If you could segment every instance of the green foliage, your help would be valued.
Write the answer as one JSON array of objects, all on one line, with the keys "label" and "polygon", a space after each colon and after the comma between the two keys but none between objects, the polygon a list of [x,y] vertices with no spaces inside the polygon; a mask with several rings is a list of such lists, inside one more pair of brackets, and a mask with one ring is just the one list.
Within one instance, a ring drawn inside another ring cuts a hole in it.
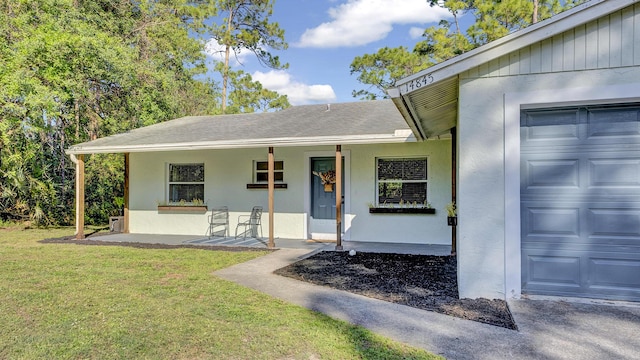
[{"label": "green foliage", "polygon": [[368,100],[374,100],[378,98],[387,98],[385,90],[390,87],[394,86],[396,81],[409,75],[424,69],[432,65],[429,59],[414,52],[410,52],[404,47],[393,48],[385,47],[380,49],[374,54],[367,54],[355,58],[350,66],[351,74],[357,73],[359,82],[370,85],[369,89],[356,91],[352,93],[353,96]]},{"label": "green foliage", "polygon": [[[63,151],[71,145],[188,115],[220,114],[223,103],[217,85],[206,76],[204,45],[197,37],[210,33],[212,28],[233,51],[252,50],[263,63],[275,68],[285,67],[265,49],[286,49],[282,29],[267,20],[272,10],[272,1],[111,0],[0,0],[0,220],[30,220],[39,225],[68,224],[74,220],[74,165]],[[97,155],[86,158],[86,221],[90,224],[106,223],[108,216],[121,214],[123,204],[123,155]],[[233,112],[279,109],[290,106],[286,98],[266,89],[241,71],[230,75],[233,88],[230,99]],[[211,25],[219,9],[230,13],[223,25]]]},{"label": "green foliage", "polygon": [[227,108],[227,113],[250,113],[256,111],[272,111],[285,109],[290,106],[286,95],[279,95],[277,92],[266,89],[258,82],[253,81],[251,76],[241,70],[237,71],[228,71],[232,89],[229,95],[229,104]]},{"label": "green foliage", "polygon": [[249,51],[254,54],[261,64],[272,69],[285,69],[289,65],[281,63],[279,57],[272,54],[270,50],[286,50],[288,46],[284,39],[284,32],[277,22],[269,22],[273,9],[273,0],[217,0],[216,4],[220,11],[223,21],[219,24],[213,24],[210,29],[211,37],[224,48],[224,61],[216,67],[222,76],[222,113],[232,112],[238,108],[227,110],[228,100],[233,100],[227,95],[231,92],[229,88],[235,82],[242,81],[243,77],[233,73],[230,69],[230,55],[236,56],[243,51]]},{"label": "green foliage", "polygon": [[418,56],[425,56],[435,63],[438,63],[461,54],[473,48],[472,45],[466,37],[460,33],[450,31],[451,24],[445,21],[441,23],[439,27],[431,27],[426,29],[423,36],[427,39],[416,44],[414,51]]},{"label": "green foliage", "polygon": [[[95,0],[0,0],[0,152],[0,219],[30,219],[41,225],[70,223],[73,219],[74,197],[74,167],[63,151],[70,145],[182,116],[217,113],[217,92],[211,81],[195,79],[206,72],[202,43],[189,34],[206,32],[205,18],[215,15],[215,8],[208,2],[180,0],[163,1]],[[105,223],[108,216],[119,212],[115,199],[122,196],[122,155],[109,157],[97,156],[87,161],[87,222],[92,223]]]},{"label": "green foliage", "polygon": [[[523,28],[535,22],[543,20],[583,2],[583,0],[504,0],[500,1],[486,0],[426,0],[431,6],[442,5],[452,14],[453,22],[443,20],[438,25],[427,28],[422,35],[425,39],[417,43],[410,54],[405,47],[393,48],[384,48],[373,54],[367,54],[355,58],[351,64],[351,74],[358,74],[358,81],[369,86],[368,89],[353,91],[353,96],[368,99],[374,99],[386,96],[385,90],[394,86],[396,81],[431,66],[461,54]],[[459,26],[458,17],[465,13],[471,13],[476,20],[463,34]]]}]

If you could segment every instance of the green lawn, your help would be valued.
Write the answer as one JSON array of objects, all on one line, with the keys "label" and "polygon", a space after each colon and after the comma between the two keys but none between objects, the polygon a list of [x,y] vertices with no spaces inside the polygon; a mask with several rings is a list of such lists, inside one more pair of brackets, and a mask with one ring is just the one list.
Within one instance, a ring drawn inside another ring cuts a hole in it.
[{"label": "green lawn", "polygon": [[300,307],[288,304],[258,292],[215,277],[211,272],[266,254],[258,252],[222,252],[191,249],[154,250],[112,246],[84,246],[61,244],[41,244],[36,240],[72,234],[72,229],[0,229],[0,358],[21,359],[47,358],[64,359],[299,359],[436,359],[435,355],[378,336],[369,331]]}]

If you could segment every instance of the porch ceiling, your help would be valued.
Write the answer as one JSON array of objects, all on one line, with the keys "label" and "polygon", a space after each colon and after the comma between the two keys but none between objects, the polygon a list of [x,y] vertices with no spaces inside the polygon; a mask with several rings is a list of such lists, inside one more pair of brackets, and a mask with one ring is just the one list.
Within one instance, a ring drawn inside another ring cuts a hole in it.
[{"label": "porch ceiling", "polygon": [[[450,78],[428,86],[423,86],[419,89],[405,94],[400,94],[400,91],[395,92],[391,91],[389,93],[396,106],[400,111],[417,138],[421,140],[448,133],[450,129],[456,126],[458,110],[458,77],[455,76]],[[416,82],[424,81],[424,79],[417,79]]]}]

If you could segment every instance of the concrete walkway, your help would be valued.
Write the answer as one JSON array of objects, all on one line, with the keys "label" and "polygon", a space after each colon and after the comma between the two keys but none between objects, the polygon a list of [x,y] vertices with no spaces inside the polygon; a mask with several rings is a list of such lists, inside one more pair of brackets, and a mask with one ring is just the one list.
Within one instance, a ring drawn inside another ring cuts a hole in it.
[{"label": "concrete walkway", "polygon": [[605,303],[572,302],[553,300],[516,300],[509,303],[520,331],[514,331],[382,301],[274,275],[273,271],[308,256],[310,249],[292,249],[286,248],[257,259],[214,272],[217,276],[257,290],[275,297],[367,328],[375,332],[391,338],[441,355],[449,359],[640,359],[640,306],[627,303]]}]

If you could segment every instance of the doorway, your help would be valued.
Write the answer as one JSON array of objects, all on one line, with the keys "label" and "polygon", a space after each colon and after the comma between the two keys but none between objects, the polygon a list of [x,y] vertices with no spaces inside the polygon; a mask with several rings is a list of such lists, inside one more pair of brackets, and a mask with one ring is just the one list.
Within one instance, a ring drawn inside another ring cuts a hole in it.
[{"label": "doorway", "polygon": [[[336,189],[335,184],[324,184],[322,178],[335,174],[335,157],[325,156],[313,156],[309,157],[308,168],[308,194],[306,203],[308,203],[308,238],[315,240],[336,240]],[[348,172],[346,165],[345,157],[343,156],[342,198],[344,205],[345,196],[348,192],[345,186]],[[344,235],[347,226],[344,215],[346,206],[343,205],[342,210],[342,232]]]}]

